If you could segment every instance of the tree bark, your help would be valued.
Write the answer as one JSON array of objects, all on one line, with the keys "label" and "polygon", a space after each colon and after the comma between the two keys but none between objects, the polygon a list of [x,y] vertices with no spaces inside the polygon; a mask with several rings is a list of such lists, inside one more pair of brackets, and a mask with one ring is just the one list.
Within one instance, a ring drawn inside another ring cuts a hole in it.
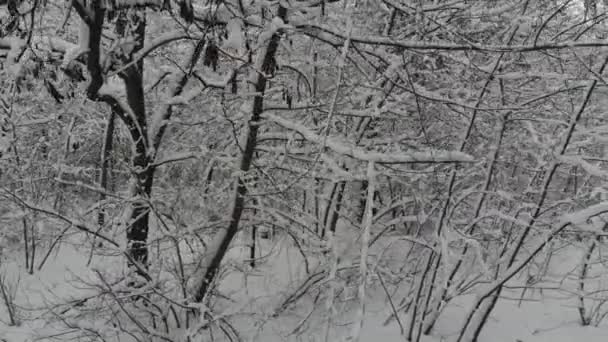
[{"label": "tree bark", "polygon": [[[120,74],[125,84],[127,103],[133,117],[127,124],[133,143],[133,154],[131,162],[132,170],[132,182],[134,182],[130,195],[143,200],[131,202],[131,213],[127,228],[127,250],[132,259],[146,269],[148,262],[147,240],[149,228],[149,209],[145,201],[150,197],[153,183],[154,169],[149,153],[149,145],[143,82],[143,73],[144,63],[141,58]],[[129,56],[123,56],[123,63],[129,63],[133,60],[133,56],[144,47],[146,23],[145,14],[136,12],[127,17],[128,12],[124,11],[119,14],[117,22],[117,32],[122,35],[129,33],[136,39],[134,48]],[[133,27],[133,32],[123,32],[126,26]],[[130,25],[125,24],[130,20]]]}]

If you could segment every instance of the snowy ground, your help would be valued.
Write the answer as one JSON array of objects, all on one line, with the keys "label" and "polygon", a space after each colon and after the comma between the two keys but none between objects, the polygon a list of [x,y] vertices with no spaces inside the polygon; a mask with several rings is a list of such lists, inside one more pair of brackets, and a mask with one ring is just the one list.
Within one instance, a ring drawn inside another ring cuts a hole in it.
[{"label": "snowy ground", "polygon": [[[594,342],[605,341],[608,334],[608,324],[604,323],[597,327],[582,327],[579,320],[576,297],[570,291],[575,292],[577,282],[567,276],[581,263],[581,248],[572,247],[560,250],[554,255],[545,279],[541,284],[545,290],[528,290],[521,301],[521,289],[513,288],[506,290],[482,334],[480,342],[564,342],[579,341]],[[43,308],[57,298],[74,298],[87,294],[66,284],[74,284],[75,277],[94,277],[91,267],[87,267],[88,249],[72,245],[64,244],[41,271],[29,276],[18,262],[19,256],[12,256],[12,262],[5,262],[0,269],[13,284],[19,278],[17,297],[20,315],[24,318],[20,326],[12,327],[7,325],[8,320],[5,305],[0,306],[0,341],[15,342],[45,341],[41,337],[53,334],[53,326],[46,326],[44,320],[35,318],[44,312]],[[272,258],[264,267],[264,271],[243,276],[235,272],[223,279],[222,290],[244,303],[242,310],[259,310],[261,302],[271,308],[279,297],[275,291],[294,285],[304,273],[299,254],[292,248],[286,248],[288,242],[266,247]],[[360,341],[374,341],[393,342],[406,340],[399,333],[398,324],[394,321],[384,327],[383,323],[391,312],[382,294],[376,294],[368,307],[366,320]],[[423,342],[451,341],[455,338],[465,313],[470,305],[471,296],[463,296],[454,300],[442,316],[436,327],[436,333],[431,337],[424,337]],[[278,341],[282,339],[268,331],[252,331],[250,340]],[[286,339],[293,341],[324,341],[322,337],[310,334]],[[237,247],[231,253],[233,258],[238,258],[244,249]],[[106,267],[117,264],[111,258],[105,260]],[[97,267],[103,267],[104,263],[97,259]],[[594,274],[594,280],[602,278],[601,274]],[[278,326],[267,325],[270,331]],[[555,287],[560,290],[548,290]],[[598,280],[596,284],[604,284]]]}]

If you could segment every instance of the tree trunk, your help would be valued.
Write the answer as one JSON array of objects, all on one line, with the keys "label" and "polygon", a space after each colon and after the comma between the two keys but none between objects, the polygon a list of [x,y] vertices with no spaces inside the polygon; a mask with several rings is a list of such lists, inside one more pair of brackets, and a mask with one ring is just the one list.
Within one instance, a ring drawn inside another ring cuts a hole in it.
[{"label": "tree trunk", "polygon": [[[102,148],[101,155],[101,160],[100,181],[100,186],[104,191],[108,191],[108,178],[109,170],[111,167],[110,160],[113,149],[113,140],[114,126],[115,114],[112,110],[108,119],[106,126]],[[102,206],[98,213],[98,223],[100,228],[104,226],[105,222],[105,212]],[[101,192],[99,200],[101,202],[106,199],[106,194]],[[103,202],[101,205],[103,206]]]},{"label": "tree trunk", "polygon": [[252,227],[251,236],[250,256],[250,265],[253,269],[256,265],[255,261],[256,255],[256,241],[257,229],[257,225],[254,224]]},{"label": "tree trunk", "polygon": [[335,207],[332,213],[331,219],[326,227],[327,230],[332,233],[332,236],[335,236],[336,228],[340,213],[342,205],[344,194],[346,182],[344,181],[340,181],[336,193],[335,203]]},{"label": "tree trunk", "polygon": [[336,193],[338,189],[338,182],[333,182],[332,187],[324,212],[323,219],[321,222],[322,225],[320,233],[320,237],[323,238],[325,237],[326,230],[328,226],[329,219],[329,215],[331,211],[334,202],[334,198]]},{"label": "tree trunk", "polygon": [[[148,258],[147,240],[149,228],[149,208],[145,202],[150,196],[152,190],[154,170],[149,155],[146,113],[144,98],[143,75],[143,58],[128,68],[120,75],[125,84],[127,103],[134,116],[128,126],[134,147],[131,163],[133,171],[132,180],[133,186],[129,195],[142,199],[131,203],[131,209],[130,219],[127,228],[127,251],[131,258],[145,269],[147,268]],[[130,56],[126,56],[125,62],[131,62],[134,54],[143,48],[144,44],[146,23],[145,14],[141,13],[130,13],[122,11],[117,22],[117,29],[120,35],[126,26],[133,27],[133,32],[129,32],[132,36],[137,38],[135,46]],[[125,24],[130,20],[130,25]]]},{"label": "tree trunk", "polygon": [[[251,105],[251,113],[243,136],[242,151],[239,168],[242,174],[248,172],[252,162],[257,141],[260,116],[263,110],[263,98],[267,82],[266,74],[270,73],[269,66],[273,65],[280,39],[280,33],[274,33],[265,49],[260,52],[251,73],[251,79],[256,94]],[[245,182],[241,176],[237,176],[234,183],[232,203],[231,207],[230,222],[227,228],[220,230],[215,238],[214,243],[209,246],[209,256],[202,263],[203,276],[196,291],[195,300],[200,303],[205,297],[218,271],[222,260],[232,240],[238,231],[239,223],[244,207],[245,197],[247,193],[247,188]],[[285,21],[287,12],[285,7],[279,5],[277,17]]]}]

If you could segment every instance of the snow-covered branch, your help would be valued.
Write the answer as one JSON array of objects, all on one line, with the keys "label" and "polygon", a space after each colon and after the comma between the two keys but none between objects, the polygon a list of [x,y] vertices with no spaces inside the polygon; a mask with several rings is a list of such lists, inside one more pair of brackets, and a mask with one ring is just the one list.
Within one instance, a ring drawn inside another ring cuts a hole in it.
[{"label": "snow-covered branch", "polygon": [[122,66],[117,70],[109,74],[109,77],[120,73],[149,55],[154,51],[159,48],[169,43],[180,40],[191,39],[201,39],[181,30],[176,30],[171,32],[166,33],[157,38],[150,40],[146,41],[143,48],[134,55],[132,60],[127,64]]},{"label": "snow-covered branch", "polygon": [[517,53],[539,51],[588,48],[595,47],[597,48],[608,47],[608,43],[604,40],[576,40],[561,42],[550,42],[527,45],[500,45],[472,43],[455,43],[448,41],[441,41],[429,42],[418,40],[399,39],[394,37],[371,35],[354,35],[350,36],[345,32],[339,30],[332,26],[320,24],[312,24],[309,22],[302,22],[298,23],[292,23],[295,28],[314,38],[317,38],[335,45],[342,45],[348,36],[353,43],[375,46],[387,46],[405,49],[424,50],[467,51],[493,52],[496,53]]},{"label": "snow-covered branch", "polygon": [[323,138],[303,125],[280,117],[270,113],[264,113],[262,117],[283,127],[300,133],[305,139],[316,144],[323,144],[325,141],[325,146],[337,153],[351,157],[355,159],[382,164],[426,163],[442,163],[465,162],[470,162],[475,161],[473,157],[463,152],[451,151],[439,151],[441,150],[422,152],[395,152],[385,153],[381,152],[367,151],[346,141],[341,141],[333,137]]}]

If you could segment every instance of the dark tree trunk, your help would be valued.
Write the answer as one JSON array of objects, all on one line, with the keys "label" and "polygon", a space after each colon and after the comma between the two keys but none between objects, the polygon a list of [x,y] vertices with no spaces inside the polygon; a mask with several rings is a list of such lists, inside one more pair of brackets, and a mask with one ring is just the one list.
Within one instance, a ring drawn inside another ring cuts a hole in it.
[{"label": "dark tree trunk", "polygon": [[322,222],[321,221],[322,225],[320,233],[320,238],[324,238],[329,221],[329,215],[331,211],[334,201],[334,197],[336,197],[336,193],[338,190],[338,184],[340,184],[336,182],[334,183],[333,183],[328,202],[325,208],[324,215]]},{"label": "dark tree trunk", "polygon": [[[367,204],[367,197],[368,181],[364,180],[361,185],[359,210],[359,222],[362,222]],[[383,202],[381,197],[379,191],[375,190],[373,195],[373,199],[383,206]],[[372,215],[375,216],[378,210],[375,206],[372,209]]]},{"label": "dark tree trunk", "polygon": [[[266,74],[270,74],[270,66],[274,65],[275,61],[275,56],[278,49],[280,38],[280,34],[275,32],[272,36],[262,56],[258,56],[260,63],[256,63],[254,71],[252,71],[252,75],[254,89],[257,95],[253,99],[251,115],[246,127],[246,139],[243,143],[242,152],[239,169],[244,173],[248,172],[254,158],[254,153],[257,142],[259,124],[263,110],[263,98],[267,83],[267,79]],[[204,274],[199,286],[195,295],[195,301],[200,302],[205,298],[210,286],[218,271],[222,260],[232,240],[238,231],[240,219],[244,208],[245,198],[247,191],[247,187],[245,182],[242,177],[238,177],[235,181],[234,188],[233,201],[231,208],[230,221],[228,227],[220,231],[213,245],[209,247],[211,256],[202,263]],[[285,21],[287,12],[286,8],[279,6],[277,16]]]},{"label": "dark tree trunk", "polygon": [[[125,84],[127,104],[133,116],[123,112],[122,117],[128,127],[134,148],[131,162],[133,186],[129,195],[143,199],[131,203],[131,213],[126,232],[127,242],[127,252],[133,261],[139,263],[142,269],[147,269],[148,263],[148,255],[147,240],[149,228],[149,210],[146,201],[150,196],[152,190],[154,170],[149,152],[149,144],[143,82],[143,73],[144,63],[142,58],[119,74]],[[127,64],[133,61],[134,55],[143,48],[145,39],[146,21],[144,12],[137,12],[121,11],[116,22],[116,30],[119,35],[123,36],[128,34],[135,38],[135,45],[130,55],[122,57],[122,63]],[[128,27],[132,28],[131,32],[126,31]]]},{"label": "dark tree trunk", "polygon": [[255,260],[256,250],[256,241],[257,229],[257,225],[253,224],[251,234],[251,238],[250,257],[250,265],[253,269],[254,268],[256,264]]},{"label": "dark tree trunk", "polygon": [[336,192],[335,207],[332,213],[331,219],[326,229],[327,229],[331,232],[333,236],[335,236],[336,228],[340,213],[344,194],[346,182],[342,180],[339,184]]},{"label": "dark tree trunk", "polygon": [[[87,97],[95,101],[103,101],[110,104],[112,111],[121,117],[128,129],[134,146],[131,165],[133,174],[132,178],[134,183],[129,197],[138,197],[144,199],[132,202],[130,219],[127,223],[127,253],[131,263],[136,262],[140,267],[135,267],[140,275],[149,278],[145,272],[147,267],[148,253],[146,244],[148,232],[148,210],[145,199],[149,198],[152,186],[152,178],[154,170],[151,166],[149,154],[143,84],[143,59],[140,59],[119,74],[125,84],[128,110],[115,99],[109,96],[100,96],[99,91],[103,84],[103,70],[101,64],[101,40],[105,15],[105,10],[97,0],[89,3],[73,2],[74,7],[83,21],[81,33],[80,41],[88,43],[87,68],[91,79],[87,89]],[[146,22],[144,13],[135,11],[121,11],[116,22],[116,33],[120,36],[130,35],[135,38],[135,45],[130,54],[118,56],[122,63],[127,66],[133,60],[133,56],[144,47]],[[128,26],[133,29],[127,31]]]},{"label": "dark tree trunk", "polygon": [[[104,191],[108,191],[108,180],[111,167],[110,161],[113,149],[113,140],[114,126],[115,114],[112,110],[107,122],[104,137],[101,154],[100,186]],[[105,222],[105,212],[103,207],[99,210],[98,217],[98,223],[100,228],[104,226]],[[101,193],[99,200],[103,202],[106,198],[105,193]]]}]

